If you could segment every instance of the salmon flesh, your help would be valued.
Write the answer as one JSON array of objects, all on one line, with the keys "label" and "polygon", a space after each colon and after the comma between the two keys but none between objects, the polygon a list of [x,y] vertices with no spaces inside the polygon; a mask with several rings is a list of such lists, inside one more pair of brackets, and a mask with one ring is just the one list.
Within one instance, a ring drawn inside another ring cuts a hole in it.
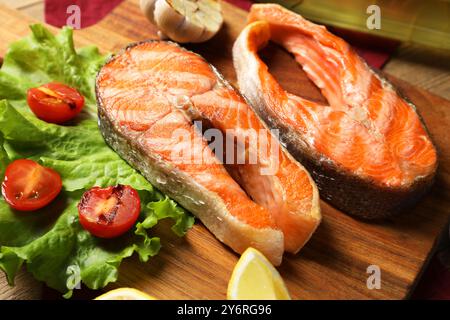
[{"label": "salmon flesh", "polygon": [[[324,26],[317,25],[278,5],[272,4],[254,4],[250,11],[246,28],[240,34],[233,47],[233,58],[240,90],[263,121],[271,128],[279,128],[280,137],[292,155],[308,169],[318,186],[323,199],[347,213],[369,219],[389,216],[400,211],[415,202],[431,185],[437,169],[437,156],[435,148],[413,104],[404,99],[389,82],[371,69],[344,40],[328,32]],[[257,54],[269,41],[273,41],[291,53],[310,79],[321,91],[328,102],[325,106],[285,91],[270,73],[267,66]]]},{"label": "salmon flesh", "polygon": [[[157,188],[175,200],[199,218],[208,229],[221,241],[240,253],[250,246],[258,249],[276,265],[280,264],[284,250],[296,252],[308,241],[321,219],[317,187],[308,173],[278,142],[273,132],[269,131],[238,92],[209,64],[202,57],[171,42],[161,41],[150,41],[131,45],[108,61],[100,70],[96,80],[96,88],[100,129],[106,141],[117,153],[139,171]],[[219,148],[221,142],[226,146]]]}]

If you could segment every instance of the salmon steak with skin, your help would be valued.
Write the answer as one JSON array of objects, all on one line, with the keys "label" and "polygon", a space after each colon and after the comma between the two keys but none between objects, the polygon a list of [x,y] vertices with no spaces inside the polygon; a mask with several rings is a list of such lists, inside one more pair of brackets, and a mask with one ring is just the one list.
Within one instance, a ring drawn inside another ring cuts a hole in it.
[{"label": "salmon steak with skin", "polygon": [[[117,153],[145,176],[153,185],[176,201],[199,218],[208,229],[221,241],[240,254],[249,247],[257,248],[276,265],[280,265],[284,250],[296,252],[307,242],[319,224],[321,219],[317,187],[308,173],[279,143],[242,97],[217,71],[200,56],[171,42],[161,41],[150,41],[132,45],[110,59],[100,70],[96,80],[96,89],[100,129],[106,141]],[[228,137],[228,131],[233,133],[231,141],[223,141],[227,149],[213,149],[207,136],[208,130],[204,131],[198,128],[198,122]],[[258,134],[258,141],[250,140],[253,132]],[[227,162],[220,158],[225,153]],[[233,154],[227,150],[232,145]]]},{"label": "salmon steak with skin", "polygon": [[[437,167],[437,153],[424,125],[416,112],[415,106],[400,95],[389,82],[371,69],[345,41],[327,31],[325,27],[317,25],[278,5],[272,4],[256,4],[251,7],[246,28],[240,34],[233,47],[233,59],[241,92],[268,127],[280,129],[280,139],[292,155],[308,169],[319,188],[321,196],[337,208],[349,214],[369,219],[391,216],[416,202],[431,186]],[[310,79],[321,91],[328,102],[325,106],[285,91],[270,73],[268,67],[258,56],[258,51],[267,45],[271,40],[291,53]]]}]

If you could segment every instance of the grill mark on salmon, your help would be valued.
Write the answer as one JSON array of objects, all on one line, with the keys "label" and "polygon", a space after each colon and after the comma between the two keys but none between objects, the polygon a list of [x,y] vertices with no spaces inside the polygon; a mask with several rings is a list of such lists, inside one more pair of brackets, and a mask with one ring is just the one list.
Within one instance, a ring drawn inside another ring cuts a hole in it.
[{"label": "grill mark on salmon", "polygon": [[[389,82],[371,69],[352,49],[344,40],[328,32],[325,27],[317,25],[278,5],[270,4],[254,4],[251,9],[248,18],[249,25],[240,34],[233,47],[233,58],[240,89],[251,105],[269,127],[280,129],[281,135],[292,155],[310,171],[318,186],[324,199],[345,212],[365,218],[379,218],[394,214],[414,203],[431,185],[437,169],[437,153],[414,106],[397,92]],[[257,54],[270,41],[275,42],[291,53],[313,83],[318,86],[329,105],[321,105],[286,92],[269,72],[267,67]]]},{"label": "grill mark on salmon", "polygon": [[[201,57],[170,42],[160,41],[151,41],[132,45],[109,60],[101,69],[96,80],[100,130],[109,145],[159,189],[197,216],[217,238],[239,253],[251,246],[261,251],[276,265],[281,263],[283,251],[297,252],[308,240],[321,221],[317,187],[305,169],[278,143],[242,97],[218,72]],[[224,133],[231,129],[237,137],[244,138],[252,131],[261,132],[268,144],[267,152],[262,152],[256,145],[240,140],[236,144],[243,141],[242,148],[245,158],[255,155],[259,156],[257,164],[223,164],[217,157],[200,131],[195,128],[193,120],[201,120]],[[279,168],[271,175],[261,175],[261,169],[272,168],[274,164]],[[202,155],[201,162],[192,161],[189,156]],[[175,160],[174,152],[181,157]]]}]

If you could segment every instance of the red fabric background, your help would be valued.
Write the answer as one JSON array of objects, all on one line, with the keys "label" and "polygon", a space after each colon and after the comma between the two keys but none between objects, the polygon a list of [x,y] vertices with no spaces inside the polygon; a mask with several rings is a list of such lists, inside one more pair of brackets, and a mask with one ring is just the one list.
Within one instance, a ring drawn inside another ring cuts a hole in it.
[{"label": "red fabric background", "polygon": [[[66,12],[68,6],[74,4],[80,6],[81,12],[81,27],[83,28],[94,24],[106,15],[119,4],[123,0],[45,0],[45,16],[46,22],[55,26],[60,27],[66,24],[68,16]],[[384,39],[374,38],[361,34],[338,29],[333,29],[334,32],[343,37],[352,44],[362,57],[363,56],[370,65],[376,68],[382,67],[399,43]],[[412,297],[419,299],[450,299],[450,272],[435,256],[432,260],[429,267],[425,272]],[[248,10],[251,5],[251,0],[225,0],[243,9]]]}]

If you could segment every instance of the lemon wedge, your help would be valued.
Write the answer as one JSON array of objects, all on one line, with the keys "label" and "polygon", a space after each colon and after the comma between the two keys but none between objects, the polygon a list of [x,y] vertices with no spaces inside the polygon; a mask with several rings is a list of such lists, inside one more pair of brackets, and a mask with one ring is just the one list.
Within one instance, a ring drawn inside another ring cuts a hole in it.
[{"label": "lemon wedge", "polygon": [[130,288],[119,288],[107,292],[94,299],[97,300],[155,300],[157,299],[143,292],[136,289]]},{"label": "lemon wedge", "polygon": [[282,278],[278,272],[262,253],[253,248],[248,248],[242,255],[235,267],[228,285],[227,296],[228,300],[290,300],[291,298]]}]

